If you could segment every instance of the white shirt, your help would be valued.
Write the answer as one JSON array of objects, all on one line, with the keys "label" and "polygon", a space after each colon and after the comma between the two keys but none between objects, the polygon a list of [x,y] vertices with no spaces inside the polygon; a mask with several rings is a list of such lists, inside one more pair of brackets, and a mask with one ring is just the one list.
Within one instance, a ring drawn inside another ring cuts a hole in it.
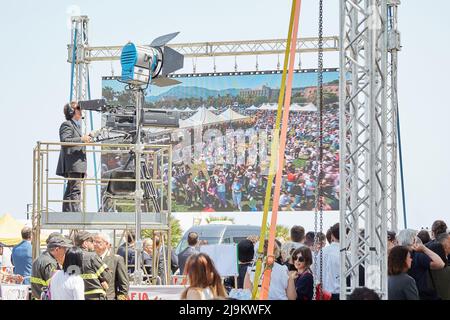
[{"label": "white shirt", "polygon": [[[279,264],[275,262],[273,266],[271,276],[268,296],[268,300],[288,300],[286,291],[288,286],[288,270],[286,266]],[[249,273],[250,279],[253,285],[255,272],[253,269],[256,267],[252,266],[247,268],[247,272]]]},{"label": "white shirt", "polygon": [[84,291],[85,291],[84,282],[80,275],[70,275],[66,273],[62,270],[58,270],[53,276],[50,281],[50,290],[51,300],[85,300]]},{"label": "white shirt", "polygon": [[340,291],[340,247],[339,243],[334,242],[324,248],[323,249],[323,289],[330,292],[337,295]]},{"label": "white shirt", "polygon": [[13,266],[11,261],[12,249],[7,247],[3,247],[3,254],[1,257],[0,261],[0,265],[3,267],[12,268]]},{"label": "white shirt", "polygon": [[105,250],[103,254],[100,255],[101,260],[105,260],[103,259],[109,254],[109,250]]}]

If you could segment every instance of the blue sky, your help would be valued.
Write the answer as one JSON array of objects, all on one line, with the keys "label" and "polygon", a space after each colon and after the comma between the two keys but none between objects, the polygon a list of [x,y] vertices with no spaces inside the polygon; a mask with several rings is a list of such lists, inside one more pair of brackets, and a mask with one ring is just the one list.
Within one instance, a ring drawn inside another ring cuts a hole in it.
[{"label": "blue sky", "polygon": [[[159,35],[181,31],[173,43],[282,38],[286,38],[291,1],[247,0],[229,0],[225,2],[206,0],[183,0],[161,1],[135,0],[69,0],[16,0],[0,2],[1,49],[0,54],[0,107],[2,114],[2,154],[0,158],[0,214],[8,212],[19,218],[25,218],[26,204],[32,202],[32,151],[37,141],[58,141],[58,127],[63,120],[62,107],[69,97],[70,67],[67,61],[67,45],[70,41],[70,31],[67,27],[68,11],[78,7],[80,12],[90,17],[90,45],[123,45],[130,41],[138,43],[148,43]],[[399,96],[409,225],[413,227],[430,226],[434,219],[443,218],[450,220],[449,206],[446,202],[450,188],[450,150],[448,140],[450,136],[450,103],[448,97],[450,39],[450,0],[433,0],[425,5],[419,1],[403,1],[399,9],[399,25],[403,48],[399,55]],[[303,0],[298,34],[303,37],[317,35],[317,0]],[[101,98],[101,77],[121,73],[118,63],[101,62],[90,64],[92,98]],[[339,35],[339,0],[325,0],[324,35]],[[254,57],[237,57],[238,71],[250,70],[257,64]],[[234,59],[216,58],[217,72],[234,71]],[[258,61],[260,70],[275,69],[277,62],[277,56],[261,57]],[[197,72],[211,72],[213,64],[211,59],[198,59]],[[339,62],[337,53],[326,53],[324,67],[337,67]],[[313,68],[317,65],[317,55],[303,55],[302,67]],[[184,73],[192,72],[193,59],[186,59]],[[97,117],[94,124],[99,125],[100,121]]]}]

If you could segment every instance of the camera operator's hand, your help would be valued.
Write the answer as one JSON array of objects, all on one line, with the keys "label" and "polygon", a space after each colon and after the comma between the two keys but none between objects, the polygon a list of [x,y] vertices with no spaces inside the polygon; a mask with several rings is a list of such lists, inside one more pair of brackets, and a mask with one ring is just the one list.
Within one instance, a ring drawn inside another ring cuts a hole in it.
[{"label": "camera operator's hand", "polygon": [[85,135],[81,137],[82,142],[87,143],[91,142],[92,140],[92,139],[89,135]]}]

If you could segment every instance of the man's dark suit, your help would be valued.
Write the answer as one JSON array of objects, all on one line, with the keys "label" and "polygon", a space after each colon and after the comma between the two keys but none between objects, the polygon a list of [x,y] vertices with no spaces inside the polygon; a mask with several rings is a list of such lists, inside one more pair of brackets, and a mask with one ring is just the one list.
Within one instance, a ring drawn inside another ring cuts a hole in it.
[{"label": "man's dark suit", "polygon": [[[84,146],[62,146],[59,157],[56,174],[68,178],[83,178],[87,170],[86,149]],[[59,132],[61,142],[65,142],[82,143],[81,136],[82,138],[82,131],[73,120],[68,120],[61,124]],[[69,180],[64,195],[64,200],[70,200],[81,201],[81,180]],[[63,212],[77,212],[81,211],[80,202],[70,202],[66,203],[63,203]]]},{"label": "man's dark suit", "polygon": [[148,275],[152,275],[152,267],[153,261],[152,256],[148,253],[144,251],[142,252],[142,256],[143,268],[145,269],[145,273]]},{"label": "man's dark suit", "polygon": [[188,246],[187,248],[178,254],[178,263],[181,276],[184,272],[184,268],[187,261],[190,256],[198,252],[195,248]]},{"label": "man's dark suit", "polygon": [[[161,284],[166,285],[166,275],[164,267],[164,257],[167,261],[168,257],[168,250],[167,246],[163,246],[158,249],[158,255],[157,253],[158,261],[158,276],[160,276],[161,280]],[[171,264],[170,268],[171,274],[175,273],[179,266],[178,265],[178,256],[176,255],[174,250],[171,250]]]},{"label": "man's dark suit", "polygon": [[123,299],[128,297],[129,283],[128,276],[124,261],[122,257],[118,255],[107,254],[103,260],[104,263],[108,265],[109,269],[112,273],[111,281],[108,283],[109,287],[107,291],[107,300],[116,300]]},{"label": "man's dark suit", "polygon": [[126,243],[124,243],[117,249],[117,254],[122,257],[126,262],[127,260],[128,269],[128,273],[132,274],[133,272],[134,274],[135,264],[135,252],[134,245],[132,246],[128,245],[128,249]]}]

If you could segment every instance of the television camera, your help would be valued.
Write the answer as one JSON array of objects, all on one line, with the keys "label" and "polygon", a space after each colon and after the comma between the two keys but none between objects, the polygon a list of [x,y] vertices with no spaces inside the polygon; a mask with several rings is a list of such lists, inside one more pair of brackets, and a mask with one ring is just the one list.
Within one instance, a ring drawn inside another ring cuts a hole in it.
[{"label": "television camera", "polygon": [[[122,138],[124,141],[131,140],[129,138],[135,135],[137,131],[136,112],[135,106],[129,105],[125,106],[117,105],[108,105],[105,99],[94,99],[96,100],[79,101],[80,109],[98,112],[104,114],[104,128],[91,132],[90,135],[95,142],[99,142],[109,140]],[[141,125],[143,129],[160,128],[179,128],[179,112],[168,110],[142,108],[140,113]],[[140,133],[145,135],[145,131]]]}]

